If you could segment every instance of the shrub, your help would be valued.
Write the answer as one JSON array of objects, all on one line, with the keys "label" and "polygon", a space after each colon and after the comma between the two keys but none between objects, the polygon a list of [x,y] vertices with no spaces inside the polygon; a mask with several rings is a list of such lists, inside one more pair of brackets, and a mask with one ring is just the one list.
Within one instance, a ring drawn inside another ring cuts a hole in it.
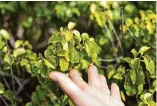
[{"label": "shrub", "polygon": [[108,2],[32,2],[26,2],[0,2],[0,16],[3,18],[0,21],[0,77],[0,97],[3,105],[9,106],[7,105],[16,106],[20,105],[33,106],[74,106],[68,98],[59,88],[55,83],[48,80],[48,73],[51,71],[59,71],[68,74],[70,69],[75,68],[81,73],[84,79],[86,79],[86,69],[89,64],[94,63],[98,68],[100,73],[105,75],[109,85],[114,82],[119,85],[122,99],[127,106],[155,106],[156,104],[155,100],[156,84],[155,64],[156,64],[155,55],[156,57],[155,50],[156,50],[155,43],[156,13],[155,15],[155,2]]}]

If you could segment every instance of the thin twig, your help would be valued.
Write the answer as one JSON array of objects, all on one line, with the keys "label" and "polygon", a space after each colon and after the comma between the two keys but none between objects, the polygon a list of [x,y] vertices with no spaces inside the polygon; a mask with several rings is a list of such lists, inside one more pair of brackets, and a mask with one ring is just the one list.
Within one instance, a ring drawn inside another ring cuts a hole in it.
[{"label": "thin twig", "polygon": [[[111,43],[113,48],[115,48],[115,45],[113,41],[109,35],[107,34],[108,37]],[[110,31],[107,25],[104,26],[107,31]],[[117,53],[116,56],[117,58]]]},{"label": "thin twig", "polygon": [[121,20],[122,32],[122,42],[124,38],[124,33],[123,29],[124,23],[124,9],[125,8],[121,7]]},{"label": "thin twig", "polygon": [[[0,70],[0,75],[8,77],[9,77],[11,76],[12,75],[6,72],[2,72],[4,71]],[[14,79],[17,79],[21,81],[24,79],[19,78],[21,77],[15,76],[14,75]]]},{"label": "thin twig", "polygon": [[3,77],[4,82],[6,86],[10,91],[10,87],[4,75]]},{"label": "thin twig", "polygon": [[138,41],[134,35],[128,27],[127,30],[128,30],[130,34],[133,38],[138,44],[139,45],[141,46],[140,42]]},{"label": "thin twig", "polygon": [[30,80],[31,79],[26,79],[28,80],[24,80],[21,84],[20,82],[20,85],[17,91],[16,92],[16,96],[21,92],[24,87]]},{"label": "thin twig", "polygon": [[99,58],[100,61],[105,62],[113,62],[118,60],[123,56],[120,56],[115,58],[109,59],[103,59]]},{"label": "thin twig", "polygon": [[6,106],[9,106],[2,96],[1,94],[0,97],[2,101],[3,101]]},{"label": "thin twig", "polygon": [[10,64],[10,69],[12,80],[12,85],[11,83],[14,93],[15,91],[15,89],[14,82],[15,84],[14,80],[14,76],[13,72],[11,59],[10,50],[9,46],[7,41],[6,40],[6,44],[8,51],[7,49],[7,53],[9,58],[9,64],[10,62],[9,66]]},{"label": "thin twig", "polygon": [[118,42],[118,47],[119,45],[121,52],[122,57],[123,55],[123,50],[121,42],[115,29],[112,22],[111,22],[109,18],[108,21],[112,27],[113,32]]}]

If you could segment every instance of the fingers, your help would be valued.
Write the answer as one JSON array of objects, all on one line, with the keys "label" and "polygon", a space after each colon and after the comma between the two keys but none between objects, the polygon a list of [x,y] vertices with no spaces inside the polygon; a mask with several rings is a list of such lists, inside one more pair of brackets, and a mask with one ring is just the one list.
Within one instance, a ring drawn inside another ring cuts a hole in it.
[{"label": "fingers", "polygon": [[117,85],[118,84],[113,83],[112,85],[111,83],[111,96],[121,101],[120,93],[119,88]]},{"label": "fingers", "polygon": [[84,81],[83,80],[79,74],[77,70],[73,69],[71,70],[70,71],[70,77],[75,84],[82,89],[84,89],[88,87],[88,84]]},{"label": "fingers", "polygon": [[80,98],[82,96],[82,92],[80,88],[75,84],[74,83],[71,79],[70,81],[70,78],[66,75],[62,73],[56,72],[53,72],[49,73],[49,78],[54,81],[58,83],[58,84],[65,93],[71,98],[75,99],[76,98]]},{"label": "fingers", "polygon": [[101,88],[105,93],[110,95],[110,91],[107,84],[106,79],[104,75],[99,75],[99,79],[101,83]]},{"label": "fingers", "polygon": [[88,68],[88,84],[92,86],[98,85],[99,82],[100,84],[98,77],[98,72],[96,66],[92,65],[91,64]]}]

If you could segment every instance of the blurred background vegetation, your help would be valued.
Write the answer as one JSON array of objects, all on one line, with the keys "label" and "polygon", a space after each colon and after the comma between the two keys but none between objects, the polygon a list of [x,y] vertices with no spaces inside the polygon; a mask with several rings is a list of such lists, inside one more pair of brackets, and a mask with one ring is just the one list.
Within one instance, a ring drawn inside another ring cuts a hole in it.
[{"label": "blurred background vegetation", "polygon": [[[2,72],[7,68],[4,58],[4,43],[11,49],[15,50],[15,42],[18,40],[24,41],[28,41],[30,43],[26,44],[29,48],[30,46],[32,52],[38,55],[39,53],[43,54],[47,47],[49,37],[56,31],[60,31],[59,30],[61,26],[65,28],[70,21],[77,23],[75,29],[82,33],[85,32],[89,34],[89,36],[94,38],[99,47],[99,51],[98,58],[101,62],[99,66],[100,72],[106,75],[107,70],[119,67],[119,58],[123,57],[127,57],[134,58],[134,56],[131,52],[132,49],[139,50],[143,46],[151,47],[147,53],[155,63],[156,52],[156,12],[155,1],[138,1],[134,2],[128,1],[119,1],[115,2],[111,1],[87,2],[76,2],[72,1],[68,2],[64,2],[60,1],[56,2],[50,2],[46,1],[42,2],[15,1],[13,2],[0,2],[0,29],[4,29],[8,31],[10,38],[7,42],[1,42],[4,40],[0,36],[0,69],[1,73],[0,76],[1,84],[6,90],[8,85],[10,86],[12,82],[9,76]],[[46,92],[44,88],[39,89],[41,90],[36,90],[36,86],[40,84],[36,76],[32,76],[24,69],[20,67],[19,69],[15,66],[13,67],[13,71],[23,82],[21,87],[16,95],[13,94],[12,89],[5,93],[6,94],[1,93],[3,87],[0,87],[0,105],[3,106],[11,104],[11,106],[17,106],[22,105],[22,106],[31,101],[31,96],[33,92]],[[120,86],[122,91],[123,99],[125,102],[126,106],[154,106],[154,103],[152,103],[155,99],[154,90],[151,96],[147,93],[146,97],[150,97],[152,101],[149,103],[145,103],[138,98],[138,94],[131,94],[125,93],[124,87],[120,85],[120,83],[122,81],[121,77],[115,77],[113,81],[117,82]],[[39,106],[54,106],[47,101],[54,101],[47,99],[42,101],[43,104],[37,105]],[[16,70],[20,70],[22,74],[18,75]],[[128,67],[126,63],[120,65]],[[13,62],[18,65],[18,60]],[[109,83],[113,82],[108,77]],[[153,80],[151,79],[149,84],[152,84]],[[26,104],[29,106],[37,106],[35,105]],[[17,85],[18,82],[14,82],[15,86]],[[143,89],[148,89],[147,87]],[[121,80],[119,81],[115,81],[116,80]]]}]

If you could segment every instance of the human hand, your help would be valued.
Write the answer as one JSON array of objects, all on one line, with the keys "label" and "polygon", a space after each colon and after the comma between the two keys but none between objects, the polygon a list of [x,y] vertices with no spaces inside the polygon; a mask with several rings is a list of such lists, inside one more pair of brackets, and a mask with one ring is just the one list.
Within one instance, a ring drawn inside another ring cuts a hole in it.
[{"label": "human hand", "polygon": [[58,72],[53,72],[49,73],[49,78],[54,81],[57,82],[60,87],[67,95],[72,101],[73,102],[75,106],[124,106],[123,102],[121,100],[119,88],[117,85],[118,84],[113,83],[111,86],[111,90],[110,91],[106,82],[106,78],[102,75],[99,75],[97,70],[96,66],[92,65],[90,65],[88,69],[88,84],[84,81],[83,80],[77,71],[77,70],[74,69],[70,70],[70,77],[62,73]]}]

